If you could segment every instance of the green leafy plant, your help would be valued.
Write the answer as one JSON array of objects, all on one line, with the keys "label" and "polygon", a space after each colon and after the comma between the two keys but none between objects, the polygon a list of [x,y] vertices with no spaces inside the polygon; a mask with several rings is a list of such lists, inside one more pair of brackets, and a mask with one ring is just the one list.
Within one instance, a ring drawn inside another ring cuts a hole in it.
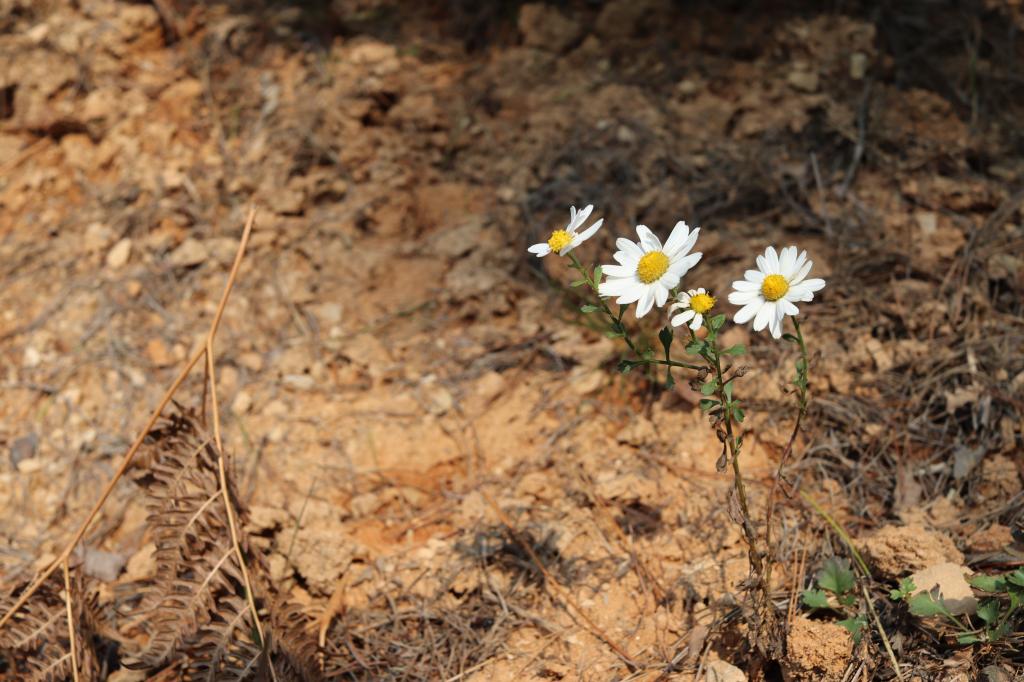
[{"label": "green leafy plant", "polygon": [[833,557],[827,560],[816,576],[816,588],[803,591],[801,598],[803,605],[812,610],[829,610],[848,617],[835,622],[850,632],[855,642],[859,643],[863,630],[868,624],[867,618],[859,612],[856,588],[856,577],[847,560]]},{"label": "green leafy plant", "polygon": [[940,618],[955,629],[957,641],[961,644],[990,643],[1000,641],[1015,632],[1014,623],[1019,619],[1024,599],[1024,568],[1018,568],[1012,572],[1001,576],[979,575],[973,576],[969,582],[974,589],[987,595],[980,600],[976,613],[977,623],[968,615],[960,616],[953,614],[945,604],[937,588],[919,592],[910,577],[901,581],[899,588],[889,591],[892,600],[905,602],[910,613],[920,618]]}]

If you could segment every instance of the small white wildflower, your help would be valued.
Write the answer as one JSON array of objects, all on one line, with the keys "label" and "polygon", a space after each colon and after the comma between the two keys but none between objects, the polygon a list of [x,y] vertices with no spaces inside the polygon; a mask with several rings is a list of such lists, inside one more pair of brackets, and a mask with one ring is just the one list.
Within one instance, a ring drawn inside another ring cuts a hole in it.
[{"label": "small white wildflower", "polygon": [[800,313],[794,302],[808,302],[812,300],[814,292],[821,290],[826,284],[823,279],[805,279],[812,268],[812,261],[808,260],[806,251],[801,251],[797,256],[797,247],[793,246],[782,249],[781,256],[769,245],[764,254],[756,258],[758,270],[746,270],[744,280],[733,282],[733,289],[728,298],[729,302],[742,307],[733,318],[736,323],[743,324],[753,319],[753,330],[758,331],[768,328],[774,338],[780,338],[782,334],[782,321],[786,315],[795,316]]},{"label": "small white wildflower", "polygon": [[676,300],[669,308],[670,312],[674,310],[684,311],[670,318],[671,325],[677,327],[689,322],[689,327],[694,331],[698,330],[704,323],[704,316],[715,306],[716,300],[704,288],[692,289],[687,292],[681,292],[677,295]]},{"label": "small white wildflower", "polygon": [[570,220],[566,228],[554,230],[547,241],[529,246],[528,251],[539,257],[543,257],[553,253],[563,256],[595,234],[603,223],[603,218],[598,220],[588,228],[579,234],[576,232],[589,217],[593,209],[593,205],[588,205],[578,212],[574,206],[570,208]]},{"label": "small white wildflower", "polygon": [[608,297],[617,297],[617,303],[622,305],[637,302],[636,317],[640,318],[647,314],[655,304],[661,308],[667,301],[671,290],[679,285],[681,278],[703,257],[701,252],[690,254],[699,234],[699,228],[691,231],[684,221],[678,221],[664,245],[645,225],[637,225],[636,230],[640,241],[636,243],[621,237],[615,242],[619,250],[612,256],[619,264],[602,266],[602,271],[608,278],[598,286],[600,295]]}]

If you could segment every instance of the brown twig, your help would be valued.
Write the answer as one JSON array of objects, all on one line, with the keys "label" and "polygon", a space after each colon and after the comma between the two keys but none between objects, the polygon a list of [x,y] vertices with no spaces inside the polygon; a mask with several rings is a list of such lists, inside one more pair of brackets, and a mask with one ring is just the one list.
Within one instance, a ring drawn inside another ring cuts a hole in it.
[{"label": "brown twig", "polygon": [[[247,222],[229,278],[229,285],[225,290],[207,335],[205,344],[206,368],[213,421],[214,438],[217,448],[218,472],[221,492],[225,507],[233,548],[237,556],[253,621],[262,647],[267,647],[265,635],[258,613],[253,588],[240,542],[234,508],[229,493],[220,427],[220,419],[216,387],[216,377],[213,344],[230,291],[230,286],[234,281],[248,242],[255,214],[252,208]],[[276,675],[273,666],[269,666],[271,677],[276,682]]]},{"label": "brown twig", "polygon": [[[85,519],[60,554],[23,592],[0,620],[1,629],[27,602],[62,563],[66,562],[111,494],[116,484],[127,470],[146,437],[155,425],[164,410],[197,363],[207,352],[207,347],[203,346],[194,353],[166,392],[123,458],[119,466]],[[238,272],[244,252],[256,215],[255,207],[251,207],[243,232],[243,237],[210,329],[209,338],[218,326]]]},{"label": "brown twig", "polygon": [[62,564],[65,589],[65,601],[67,613],[67,617],[72,674],[74,682],[79,682],[79,677],[76,636],[73,617],[73,610],[70,577],[68,562],[66,559]]}]

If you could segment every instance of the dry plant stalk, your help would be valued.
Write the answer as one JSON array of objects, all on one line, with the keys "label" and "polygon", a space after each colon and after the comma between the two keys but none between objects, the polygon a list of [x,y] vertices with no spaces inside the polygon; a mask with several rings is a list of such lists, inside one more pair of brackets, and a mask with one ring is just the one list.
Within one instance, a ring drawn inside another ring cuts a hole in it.
[{"label": "dry plant stalk", "polygon": [[55,571],[62,564],[67,561],[102,507],[110,496],[116,484],[126,472],[147,435],[159,419],[161,414],[200,359],[208,353],[217,330],[240,267],[256,216],[255,206],[250,208],[241,240],[219,304],[208,331],[206,345],[194,353],[165,394],[145,425],[123,458],[121,463],[90,512],[60,554],[24,591],[0,619],[0,630],[11,620],[14,615]]}]

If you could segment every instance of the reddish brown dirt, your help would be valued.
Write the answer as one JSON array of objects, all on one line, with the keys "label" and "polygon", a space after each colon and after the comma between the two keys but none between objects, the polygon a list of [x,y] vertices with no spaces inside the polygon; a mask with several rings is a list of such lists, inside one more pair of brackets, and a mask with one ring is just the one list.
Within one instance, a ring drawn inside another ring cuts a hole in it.
[{"label": "reddish brown dirt", "polygon": [[[721,448],[684,380],[668,392],[638,374],[614,373],[620,349],[577,314],[565,264],[525,254],[576,206],[594,202],[607,227],[580,252],[584,261],[607,261],[612,241],[642,222],[664,234],[678,218],[702,226],[700,283],[721,295],[767,243],[806,247],[829,286],[806,310],[815,403],[790,474],[856,536],[885,523],[923,523],[961,544],[1019,519],[1023,380],[1021,160],[1013,97],[996,56],[976,61],[978,88],[965,102],[965,58],[919,68],[892,37],[910,33],[864,14],[731,12],[655,1],[539,6],[336,2],[331,9],[236,8],[180,2],[0,2],[0,180],[0,509],[0,568],[11,576],[55,557],[209,323],[251,201],[260,208],[253,240],[218,337],[219,395],[235,476],[276,589],[314,608],[330,603],[341,614],[382,607],[387,593],[421,595],[453,608],[482,594],[516,617],[488,657],[448,669],[469,679],[685,679],[715,657],[748,664],[734,610],[747,574],[746,549],[730,513],[730,479],[714,469]],[[792,348],[737,328],[728,334],[752,350],[741,391],[750,404],[745,465],[755,509],[761,510],[792,421]],[[147,575],[151,551],[138,490],[125,480],[85,541],[94,577],[113,584]],[[792,498],[778,515],[779,595],[807,586],[825,546],[844,551],[824,521]],[[505,531],[492,503],[543,551],[548,567],[591,623],[538,588],[528,556],[509,569],[487,550]],[[877,643],[853,652],[886,680]],[[200,375],[178,395],[186,406],[200,401]],[[635,659],[632,673],[599,632]],[[999,20],[998,8],[979,13],[979,27]]]}]

